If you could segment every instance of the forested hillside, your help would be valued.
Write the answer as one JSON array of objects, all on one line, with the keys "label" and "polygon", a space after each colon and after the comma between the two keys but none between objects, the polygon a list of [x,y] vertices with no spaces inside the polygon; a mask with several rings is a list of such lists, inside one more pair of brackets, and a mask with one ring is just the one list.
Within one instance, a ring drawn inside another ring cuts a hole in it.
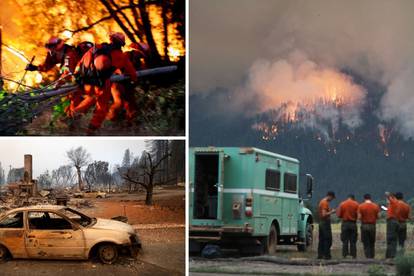
[{"label": "forested hillside", "polygon": [[327,190],[335,190],[338,199],[343,199],[348,193],[354,193],[359,200],[364,193],[371,193],[376,200],[382,200],[384,191],[403,191],[408,199],[414,196],[413,182],[414,176],[414,142],[409,139],[404,139],[396,131],[392,132],[393,126],[387,126],[386,137],[382,137],[382,124],[372,111],[378,103],[379,93],[379,88],[371,85],[362,115],[363,124],[351,132],[340,125],[335,135],[335,139],[328,140],[320,137],[317,131],[307,128],[300,128],[294,127],[288,123],[284,125],[284,130],[272,136],[270,129],[267,133],[254,127],[259,122],[271,121],[267,113],[254,116],[247,116],[248,108],[245,113],[238,113],[224,112],[222,106],[231,105],[232,97],[226,97],[227,91],[217,91],[207,96],[194,95],[190,97],[190,146],[252,146],[297,158],[301,161],[301,174],[310,173],[315,177],[315,188],[314,201],[324,195]]}]

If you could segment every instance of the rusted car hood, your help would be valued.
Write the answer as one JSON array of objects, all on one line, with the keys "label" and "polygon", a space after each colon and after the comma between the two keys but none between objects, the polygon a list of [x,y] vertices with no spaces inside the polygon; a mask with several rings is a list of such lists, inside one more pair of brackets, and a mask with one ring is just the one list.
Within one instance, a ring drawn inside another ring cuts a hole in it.
[{"label": "rusted car hood", "polygon": [[132,226],[126,223],[120,222],[120,221],[105,219],[98,218],[96,223],[90,228],[95,229],[113,230],[127,232],[133,234],[135,233],[135,232]]}]

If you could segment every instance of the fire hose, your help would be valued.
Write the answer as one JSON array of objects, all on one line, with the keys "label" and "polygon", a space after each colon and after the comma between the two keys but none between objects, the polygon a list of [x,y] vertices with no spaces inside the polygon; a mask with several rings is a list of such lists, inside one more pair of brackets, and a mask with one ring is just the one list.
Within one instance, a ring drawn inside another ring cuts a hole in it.
[{"label": "fire hose", "polygon": [[[16,129],[20,129],[26,123],[32,119],[26,118],[18,119],[15,114],[30,111],[31,117],[32,118],[41,114],[44,110],[52,107],[59,102],[61,98],[78,90],[79,86],[76,84],[69,84],[63,85],[57,88],[49,88],[52,86],[56,85],[63,79],[72,75],[68,75],[53,82],[45,87],[36,89],[28,89],[28,90],[16,93],[5,93],[0,95],[0,105],[3,109],[0,109],[0,135],[15,135]],[[154,76],[173,72],[177,70],[177,66],[166,66],[150,69],[140,70],[136,72],[138,78],[141,78],[149,76]],[[122,82],[128,80],[130,77],[123,75],[114,75],[109,79],[114,82]]]},{"label": "fire hose", "polygon": [[[21,99],[27,101],[41,101],[46,100],[53,97],[60,96],[62,97],[74,92],[80,87],[76,84],[70,84],[57,89],[52,89],[44,91],[36,95],[31,95],[34,91],[27,91],[17,95]],[[138,78],[151,76],[169,73],[173,72],[177,70],[177,66],[169,66],[159,67],[151,69],[147,69],[136,71]],[[122,75],[113,75],[109,78],[111,82],[122,82],[128,80],[130,76]]]}]

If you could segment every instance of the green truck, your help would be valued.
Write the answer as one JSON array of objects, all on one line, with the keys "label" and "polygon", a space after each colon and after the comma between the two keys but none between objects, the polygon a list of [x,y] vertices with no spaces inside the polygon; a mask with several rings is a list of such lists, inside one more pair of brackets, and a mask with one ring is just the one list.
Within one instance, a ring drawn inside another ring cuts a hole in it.
[{"label": "green truck", "polygon": [[[313,228],[313,216],[310,210],[304,207],[303,200],[299,195],[299,160],[255,148],[221,147],[195,147],[190,149],[189,161],[190,183],[189,214],[190,225],[189,229],[190,245],[190,253],[200,252],[206,244],[217,244],[224,248],[238,248],[242,254],[259,254],[275,252],[277,245],[282,244],[296,245],[299,251],[304,251],[312,244]],[[306,195],[309,199],[312,195],[313,177],[306,173]]]}]

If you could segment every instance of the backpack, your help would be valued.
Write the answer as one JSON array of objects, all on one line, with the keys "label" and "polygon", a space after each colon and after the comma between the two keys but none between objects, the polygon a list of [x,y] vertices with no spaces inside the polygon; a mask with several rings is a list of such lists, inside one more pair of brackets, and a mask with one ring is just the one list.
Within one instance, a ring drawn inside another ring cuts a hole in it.
[{"label": "backpack", "polygon": [[[95,45],[92,49],[92,56],[89,64],[82,63],[80,67],[79,78],[83,84],[89,84],[96,85],[102,87],[107,79],[112,75],[115,69],[112,65],[112,60],[111,53],[113,49],[111,45],[107,43],[104,43],[100,45]],[[95,65],[95,61],[99,56],[103,56],[107,57],[110,62],[106,69],[102,70],[98,70]]]}]

